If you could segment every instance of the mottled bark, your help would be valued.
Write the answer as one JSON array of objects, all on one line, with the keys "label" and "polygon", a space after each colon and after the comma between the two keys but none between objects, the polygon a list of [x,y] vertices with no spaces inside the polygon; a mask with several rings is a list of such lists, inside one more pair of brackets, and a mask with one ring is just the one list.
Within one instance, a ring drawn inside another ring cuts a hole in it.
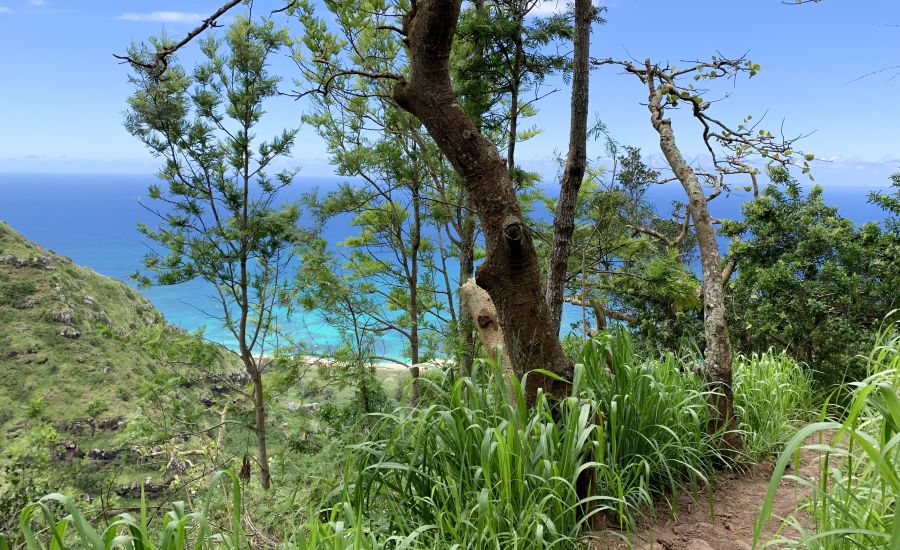
[{"label": "mottled bark", "polygon": [[[459,14],[461,0],[421,0],[405,15],[403,29],[409,40],[410,80],[397,82],[393,95],[396,102],[420,120],[460,176],[475,206],[485,237],[486,259],[477,270],[477,284],[486,290],[495,304],[513,369],[519,376],[537,369],[546,369],[565,379],[571,379],[575,365],[564,354],[557,335],[550,327],[537,258],[530,233],[525,223],[506,164],[494,144],[486,139],[457,103],[450,81],[449,62],[452,42]],[[545,376],[531,373],[526,384],[526,399],[532,404],[540,387],[558,396],[568,394],[568,385],[556,382]]]},{"label": "mottled bark", "polygon": [[586,155],[589,75],[589,52],[592,8],[591,0],[575,0],[575,25],[571,103],[570,138],[566,164],[563,173],[559,197],[554,219],[546,292],[546,300],[549,310],[551,330],[558,335],[560,329],[566,277],[574,225],[576,202],[586,168]]},{"label": "mottled bark", "polygon": [[724,443],[733,450],[741,449],[742,445],[740,436],[736,431],[732,386],[732,353],[727,324],[722,267],[712,218],[709,213],[707,199],[699,179],[684,158],[676,143],[670,120],[665,118],[662,103],[662,90],[656,86],[653,76],[648,76],[646,80],[649,90],[649,105],[652,125],[659,135],[661,149],[676,177],[682,185],[686,193],[700,253],[704,291],[703,296],[704,327],[706,348],[702,374],[716,393],[711,400],[716,413],[709,428],[714,431],[724,428],[729,431]]},{"label": "mottled bark", "polygon": [[502,329],[496,309],[487,292],[477,285],[476,279],[471,278],[460,287],[461,305],[475,321],[475,325],[484,348],[487,357],[496,358],[499,350],[501,357],[501,369],[510,392],[511,398],[515,398],[510,377],[512,370],[511,362],[504,343]]}]

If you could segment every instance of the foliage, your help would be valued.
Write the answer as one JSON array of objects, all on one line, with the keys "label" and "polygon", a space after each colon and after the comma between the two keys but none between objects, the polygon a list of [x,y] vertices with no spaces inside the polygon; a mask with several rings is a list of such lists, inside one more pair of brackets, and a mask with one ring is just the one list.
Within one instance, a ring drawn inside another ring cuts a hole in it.
[{"label": "foliage", "polygon": [[0,452],[0,537],[4,533],[11,533],[16,527],[16,516],[21,509],[49,491],[59,488],[64,481],[59,468],[51,468],[52,452],[61,437],[50,425],[40,425],[24,432]]},{"label": "foliage", "polygon": [[21,303],[25,299],[37,292],[35,284],[31,281],[14,281],[0,284],[0,305],[7,306],[14,306]]},{"label": "foliage", "polygon": [[[253,384],[255,419],[261,484],[268,489],[269,473],[266,445],[265,397],[261,374],[272,363],[258,360],[288,336],[279,331],[279,322],[291,304],[287,298],[291,269],[295,268],[294,245],[306,237],[299,226],[299,204],[281,203],[280,191],[290,184],[296,172],[286,169],[271,177],[267,172],[278,158],[289,156],[297,131],[286,130],[267,141],[255,137],[267,103],[277,96],[279,79],[270,72],[271,58],[288,43],[288,32],[269,21],[258,24],[239,16],[229,27],[222,42],[211,35],[200,43],[205,60],[189,75],[172,61],[159,76],[146,63],[134,65],[137,74],[130,79],[137,91],[130,97],[126,128],[165,163],[158,175],[168,186],[151,185],[148,191],[160,224],[154,228],[142,224],[138,228],[164,251],[154,250],[144,258],[144,268],[156,277],[134,274],[139,283],[170,285],[196,279],[204,280],[215,294],[218,319],[238,343],[236,352]],[[151,60],[155,54],[145,46],[130,49],[133,59]],[[163,39],[153,42],[157,52],[172,45]]]},{"label": "foliage", "polygon": [[[794,516],[785,521],[799,534],[793,537],[784,532],[771,542],[785,547],[838,550],[864,548],[894,549],[900,547],[900,480],[898,476],[900,460],[900,340],[895,325],[890,325],[881,332],[875,345],[865,361],[868,377],[854,385],[853,398],[843,422],[827,421],[811,424],[798,432],[788,444],[777,463],[757,525],[754,542],[761,542],[760,533],[771,515],[772,501],[782,478],[791,479],[810,487],[813,493],[804,508],[815,521],[815,529],[809,532]],[[812,481],[785,474],[786,466],[801,447],[822,456],[821,467],[816,480]],[[812,434],[819,434],[817,442],[806,442]]]},{"label": "foliage", "polygon": [[734,380],[735,407],[740,429],[744,434],[745,451],[753,461],[759,461],[780,451],[797,429],[797,422],[808,420],[817,403],[814,397],[811,373],[784,352],[777,354],[770,350],[762,354],[738,355],[735,359]]},{"label": "foliage", "polygon": [[886,191],[874,191],[869,194],[869,201],[885,210],[888,215],[885,225],[887,229],[896,235],[900,235],[900,173],[891,175],[891,185],[894,189],[893,194]]},{"label": "foliage", "polygon": [[[207,549],[245,536],[231,515],[243,505],[277,526],[276,537],[288,548],[515,548],[575,547],[590,528],[590,516],[601,514],[629,528],[659,497],[676,498],[680,491],[698,492],[718,466],[718,434],[707,434],[708,408],[704,384],[695,373],[696,358],[680,359],[670,353],[660,360],[639,361],[634,355],[627,331],[601,334],[585,346],[570,398],[554,403],[541,393],[534,409],[526,411],[520,382],[514,379],[512,397],[495,363],[480,360],[470,378],[433,370],[424,378],[420,408],[403,407],[375,416],[376,426],[353,435],[356,414],[346,417],[336,408],[325,409],[320,417],[330,425],[328,434],[342,443],[323,447],[316,464],[304,464],[296,473],[295,489],[288,483],[276,489],[273,500],[260,500],[248,490],[229,483],[229,509],[208,508],[209,497],[192,512],[180,503],[158,523],[133,522],[123,515],[112,519],[124,541],[160,539],[192,522],[196,529],[188,532],[188,541]],[[794,362],[779,354],[736,362],[736,402],[745,410],[753,410],[742,427],[751,441],[758,441],[762,433],[784,437],[809,394],[809,385]],[[323,509],[305,514],[296,508],[305,496],[320,494],[320,485],[307,492],[310,473],[320,480],[338,484]],[[74,522],[84,524],[84,532],[91,533],[69,502],[65,504]],[[231,524],[215,536],[203,526]],[[343,472],[333,467],[343,453],[348,454]],[[28,517],[44,509],[38,504],[25,508]],[[45,525],[56,525],[57,517],[47,516]],[[772,449],[771,445],[756,448],[761,455]]]},{"label": "foliage", "polygon": [[[689,266],[697,243],[692,234],[683,230],[683,221],[659,215],[647,196],[647,190],[659,180],[659,173],[642,161],[640,148],[620,145],[606,135],[606,149],[611,159],[611,168],[598,166],[590,168],[578,196],[572,254],[569,260],[567,294],[572,302],[593,310],[598,327],[606,326],[606,317],[629,323],[639,335],[639,343],[651,353],[679,349],[680,339],[700,333],[698,279]],[[673,205],[674,214],[683,216],[683,206],[677,203]],[[598,124],[593,132],[605,135],[605,126]],[[595,303],[603,309],[591,308]]]},{"label": "foliage", "polygon": [[758,199],[742,206],[744,220],[728,223],[722,232],[734,236],[745,234],[745,238],[731,243],[729,255],[738,265],[738,274],[727,287],[731,334],[738,348],[750,351],[764,351],[770,347],[784,349],[797,360],[806,363],[815,371],[818,382],[828,384],[860,379],[865,365],[856,357],[870,346],[884,316],[896,306],[900,291],[900,238],[883,231],[874,222],[856,226],[823,201],[821,188],[814,186],[805,197],[799,185],[784,170],[770,170],[770,176],[778,185],[769,186]]}]

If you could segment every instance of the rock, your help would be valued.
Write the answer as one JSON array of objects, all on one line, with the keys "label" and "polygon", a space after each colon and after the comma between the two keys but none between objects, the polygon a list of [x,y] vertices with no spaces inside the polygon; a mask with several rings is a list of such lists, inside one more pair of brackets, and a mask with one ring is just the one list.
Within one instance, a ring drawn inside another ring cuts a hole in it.
[{"label": "rock", "polygon": [[99,421],[96,423],[96,427],[102,430],[115,431],[125,424],[125,419],[122,417],[113,417],[115,418],[110,418]]},{"label": "rock", "polygon": [[152,483],[148,478],[143,485],[135,483],[128,485],[118,487],[115,491],[120,497],[126,498],[137,499],[141,497],[142,486],[146,498],[154,500],[161,498],[169,487],[169,484],[165,482],[161,483]]},{"label": "rock", "polygon": [[7,358],[14,358],[18,356],[25,355],[29,355],[37,353],[39,349],[37,346],[31,346],[29,347],[16,349],[16,348],[8,350],[4,355]]},{"label": "rock", "polygon": [[684,546],[684,550],[715,550],[715,548],[710,545],[705,540],[701,539],[692,539]]},{"label": "rock", "polygon": [[74,313],[72,309],[66,307],[61,309],[54,312],[52,316],[54,321],[67,324],[72,322],[74,318]]},{"label": "rock", "polygon": [[6,431],[6,435],[9,440],[13,439],[31,427],[30,422],[24,421],[9,427]]},{"label": "rock", "polygon": [[56,452],[56,458],[59,460],[70,460],[83,458],[85,454],[79,447],[76,442],[69,440],[64,440],[57,445]]},{"label": "rock", "polygon": [[21,258],[11,255],[0,255],[0,264],[10,265],[11,266],[21,268],[38,268],[52,270],[53,268],[53,257],[44,255],[27,258]]},{"label": "rock", "polygon": [[104,311],[100,310],[101,311],[91,312],[88,314],[92,321],[96,323],[111,324],[111,320],[108,314]]},{"label": "rock", "polygon": [[93,434],[96,428],[96,425],[93,418],[89,417],[77,419],[70,422],[55,423],[54,428],[60,432],[66,432],[71,434],[80,435],[89,432]]},{"label": "rock", "polygon": [[37,300],[33,298],[25,298],[20,300],[13,305],[17,309],[29,309],[33,308],[37,304]]},{"label": "rock", "polygon": [[77,329],[73,327],[69,326],[64,326],[66,327],[61,328],[59,332],[60,336],[72,339],[76,339],[81,336],[81,332]]},{"label": "rock", "polygon": [[293,401],[289,401],[285,406],[286,410],[291,413],[294,413],[298,411],[300,407],[300,405]]},{"label": "rock", "polygon": [[86,294],[82,296],[82,298],[83,302],[87,305],[93,305],[96,303],[96,299],[93,296]]},{"label": "rock", "polygon": [[115,449],[109,450],[94,448],[87,453],[87,458],[98,461],[108,461],[115,460],[119,455],[120,451]]}]

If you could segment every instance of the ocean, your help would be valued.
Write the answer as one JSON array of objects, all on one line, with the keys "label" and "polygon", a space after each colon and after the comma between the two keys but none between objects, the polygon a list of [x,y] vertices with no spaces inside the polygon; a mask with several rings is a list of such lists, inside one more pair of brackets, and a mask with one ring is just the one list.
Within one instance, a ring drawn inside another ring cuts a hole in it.
[{"label": "ocean", "polygon": [[[0,174],[0,217],[27,238],[96,272],[128,282],[128,276],[140,267],[141,258],[149,251],[149,244],[136,228],[138,222],[153,224],[155,217],[141,206],[139,199],[147,196],[147,186],[157,180],[153,175],[67,174]],[[210,340],[235,348],[235,342],[230,335],[202,312],[214,305],[203,282],[194,281],[180,285],[139,289],[164,315],[169,322],[188,330],[205,327],[204,336]],[[325,351],[339,342],[339,334],[313,313],[296,314],[281,322],[281,327],[314,351]],[[865,200],[869,189],[856,186],[825,187],[826,202],[838,205],[840,213],[857,223],[883,219],[883,213]],[[326,192],[345,179],[335,177],[299,177],[283,197],[289,200],[316,188]],[[714,216],[733,218],[740,216],[740,204],[748,198],[746,192],[716,199],[712,207]],[[671,184],[651,191],[651,199],[661,212],[669,212],[672,201],[684,197],[679,187]],[[330,243],[336,243],[355,232],[345,221],[331,224],[325,235]],[[387,336],[380,341],[378,352],[386,356],[400,357],[404,354],[398,338]],[[569,311],[567,317],[580,318],[580,313]]]}]

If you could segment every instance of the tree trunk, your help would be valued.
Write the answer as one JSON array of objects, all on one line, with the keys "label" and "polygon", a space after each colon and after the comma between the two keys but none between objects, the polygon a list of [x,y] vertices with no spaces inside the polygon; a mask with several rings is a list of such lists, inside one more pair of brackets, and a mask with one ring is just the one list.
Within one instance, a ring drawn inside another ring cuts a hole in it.
[{"label": "tree trunk", "polygon": [[712,398],[712,405],[716,412],[710,427],[711,431],[728,430],[724,443],[731,450],[736,451],[743,447],[740,436],[736,431],[737,427],[734,412],[732,384],[732,351],[728,333],[722,269],[716,236],[705,193],[695,173],[685,160],[676,144],[670,120],[665,118],[662,103],[662,92],[654,83],[653,76],[647,76],[647,83],[650,91],[648,105],[651,112],[651,121],[660,138],[660,147],[676,177],[682,185],[686,193],[700,253],[704,289],[703,297],[704,328],[706,345],[703,375],[716,393]]},{"label": "tree trunk", "polygon": [[501,367],[511,400],[515,403],[515,394],[510,377],[513,372],[510,359],[504,343],[502,329],[495,306],[487,292],[477,285],[476,279],[471,278],[460,287],[461,305],[476,322],[475,323],[487,357],[495,359],[499,350],[500,355]]},{"label": "tree trunk", "polygon": [[418,273],[419,269],[418,258],[421,241],[421,202],[417,185],[413,190],[413,222],[410,260],[411,264],[410,287],[410,304],[409,308],[410,322],[410,333],[411,365],[410,372],[412,379],[410,397],[410,401],[414,406],[418,404],[420,395],[420,368],[416,365],[420,364],[419,351],[420,346],[418,328],[419,320]]},{"label": "tree trunk", "polygon": [[566,278],[572,239],[577,198],[586,169],[586,155],[589,73],[590,67],[589,53],[592,9],[591,0],[575,0],[575,21],[569,150],[560,188],[560,193],[555,214],[546,291],[546,299],[550,314],[550,327],[557,335],[560,331]]},{"label": "tree trunk", "polygon": [[266,430],[266,415],[262,379],[258,369],[255,365],[251,377],[253,388],[253,393],[255,417],[255,430],[257,438],[258,461],[260,470],[260,482],[261,486],[264,490],[268,491],[270,487],[270,471],[267,453]]},{"label": "tree trunk", "polygon": [[[463,211],[462,230],[460,237],[460,254],[459,279],[461,284],[471,278],[474,272],[475,226],[475,216],[472,212],[473,207],[467,192],[465,202],[466,207]],[[459,322],[458,331],[461,336],[462,356],[462,373],[465,377],[471,373],[475,355],[475,343],[473,323],[473,319],[468,310],[462,305],[463,298],[460,293],[459,300]]]},{"label": "tree trunk", "polygon": [[[566,380],[571,380],[575,365],[564,354],[557,335],[550,327],[537,258],[529,230],[526,226],[506,164],[499,154],[496,146],[484,138],[456,101],[450,80],[449,61],[461,0],[419,0],[404,17],[403,27],[409,46],[410,80],[397,82],[393,94],[395,102],[420,120],[460,176],[472,199],[484,232],[487,257],[477,272],[476,282],[488,292],[496,307],[513,369],[519,377],[536,369],[545,369]],[[533,404],[539,387],[556,396],[568,395],[568,385],[532,372],[526,382],[526,399]]]}]

